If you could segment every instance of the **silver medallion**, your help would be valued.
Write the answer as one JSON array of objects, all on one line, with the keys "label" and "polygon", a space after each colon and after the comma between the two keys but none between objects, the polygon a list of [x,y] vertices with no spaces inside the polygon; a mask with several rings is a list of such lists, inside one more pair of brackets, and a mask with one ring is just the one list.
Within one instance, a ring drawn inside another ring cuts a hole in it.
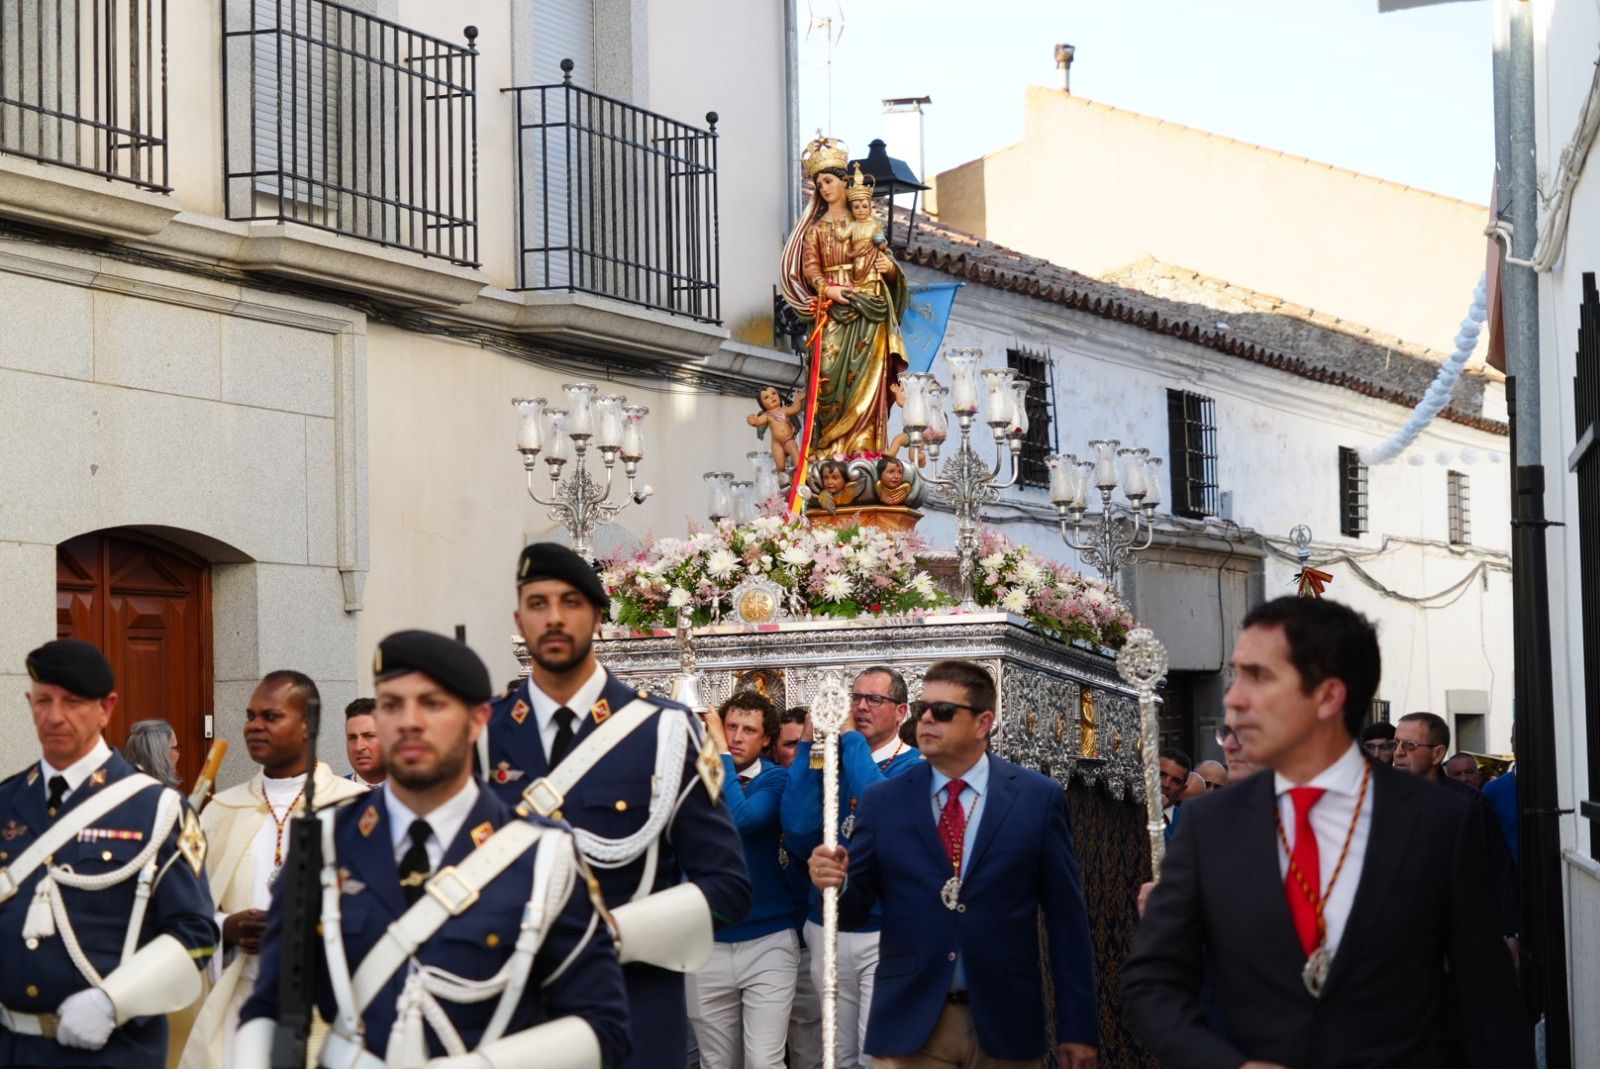
[{"label": "silver medallion", "polygon": [[842,837],[847,839],[852,836],[855,825],[855,817],[853,813],[846,816],[842,822],[840,828],[840,833]]},{"label": "silver medallion", "polygon": [[786,849],[780,847],[778,851],[778,862],[781,868],[787,868],[790,864],[790,857]]},{"label": "silver medallion", "polygon": [[948,910],[957,911],[960,904],[959,899],[962,888],[962,883],[959,877],[952,876],[943,886],[940,895],[942,903]]},{"label": "silver medallion", "polygon": [[1326,984],[1331,965],[1332,958],[1325,944],[1317,947],[1307,959],[1302,971],[1302,980],[1307,991],[1314,998],[1320,998]]}]

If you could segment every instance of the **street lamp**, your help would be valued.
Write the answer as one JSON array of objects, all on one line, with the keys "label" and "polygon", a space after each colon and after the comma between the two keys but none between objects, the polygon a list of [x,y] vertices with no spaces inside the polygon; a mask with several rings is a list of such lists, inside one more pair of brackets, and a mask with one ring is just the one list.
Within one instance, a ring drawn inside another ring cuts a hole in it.
[{"label": "street lamp", "polygon": [[[903,421],[913,452],[924,447],[935,466],[947,431],[943,402],[948,391],[959,427],[960,444],[937,477],[928,477],[929,486],[955,507],[963,610],[974,610],[973,578],[979,542],[978,527],[982,505],[998,501],[999,491],[1016,483],[1023,436],[1026,432],[1026,410],[1019,405],[1013,368],[977,368],[983,352],[978,349],[952,349],[943,356],[951,372],[951,387],[947,392],[930,373],[910,373],[900,376],[906,392]],[[992,465],[984,463],[970,443],[971,431],[980,409],[980,393],[997,452]],[[1009,474],[1002,479],[1000,472],[1009,455]],[[985,380],[982,391],[977,379]]]},{"label": "street lamp", "polygon": [[[522,454],[530,499],[548,508],[550,518],[563,524],[570,534],[573,550],[586,559],[594,559],[592,536],[599,524],[609,522],[629,504],[642,504],[654,491],[647,485],[634,489],[638,465],[643,456],[642,423],[649,408],[629,403],[620,395],[596,396],[599,388],[587,382],[563,385],[567,408],[548,408],[545,398],[516,398],[511,401],[519,413],[518,451]],[[608,504],[614,470],[620,456],[629,487],[626,499]],[[541,498],[534,488],[535,468],[541,453],[549,471],[550,485],[549,498]],[[604,469],[604,483],[596,482],[587,471],[586,459],[589,448],[598,448]],[[562,482],[562,467],[575,459],[573,474]]]},{"label": "street lamp", "polygon": [[[1051,453],[1048,457],[1050,496],[1056,510],[1063,540],[1080,554],[1084,563],[1097,569],[1107,584],[1114,586],[1118,571],[1131,562],[1135,554],[1149,547],[1153,539],[1154,516],[1161,499],[1161,459],[1150,456],[1149,450],[1141,447],[1123,448],[1117,439],[1092,440],[1093,460],[1081,460],[1074,454]],[[1084,527],[1090,494],[1098,491],[1101,509]],[[1120,487],[1127,504],[1113,504],[1112,495]]]}]

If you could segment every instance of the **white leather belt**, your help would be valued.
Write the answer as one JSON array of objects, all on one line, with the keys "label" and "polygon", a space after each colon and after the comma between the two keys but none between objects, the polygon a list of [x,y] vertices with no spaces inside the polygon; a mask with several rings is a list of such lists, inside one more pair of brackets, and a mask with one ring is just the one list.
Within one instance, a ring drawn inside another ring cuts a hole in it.
[{"label": "white leather belt", "polygon": [[49,1039],[55,1039],[59,1018],[54,1014],[34,1014],[15,1011],[0,1005],[0,1024],[13,1033],[21,1035],[37,1036]]},{"label": "white leather belt", "polygon": [[319,1065],[324,1069],[388,1069],[385,1061],[367,1050],[359,1040],[347,1038],[336,1032],[329,1032],[319,1056]]}]

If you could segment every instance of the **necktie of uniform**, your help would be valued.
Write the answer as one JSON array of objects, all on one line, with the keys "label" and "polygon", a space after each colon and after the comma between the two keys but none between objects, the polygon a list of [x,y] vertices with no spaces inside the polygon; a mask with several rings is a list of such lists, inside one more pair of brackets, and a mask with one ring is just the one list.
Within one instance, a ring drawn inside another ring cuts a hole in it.
[{"label": "necktie of uniform", "polygon": [[738,780],[741,786],[747,786],[752,779],[751,775],[742,773],[738,775]]},{"label": "necktie of uniform", "polygon": [[423,893],[425,883],[432,870],[425,845],[432,833],[430,825],[425,820],[417,819],[411,823],[408,832],[411,844],[400,859],[399,869],[401,888],[408,906],[415,903]]},{"label": "necktie of uniform", "polygon": [[48,782],[49,792],[47,803],[47,811],[49,816],[54,817],[63,803],[64,797],[67,792],[67,782],[63,776],[59,774],[51,777]]},{"label": "necktie of uniform", "polygon": [[553,713],[557,729],[551,748],[549,765],[552,770],[564,759],[571,747],[574,739],[574,723],[577,715],[568,707],[561,707]]},{"label": "necktie of uniform", "polygon": [[966,816],[959,798],[967,785],[961,779],[952,779],[947,786],[947,799],[939,820],[939,831],[953,869],[959,876],[961,866],[966,820]]},{"label": "necktie of uniform", "polygon": [[1308,957],[1320,943],[1317,921],[1317,908],[1321,893],[1320,856],[1315,833],[1310,822],[1310,811],[1326,792],[1323,788],[1297,787],[1289,791],[1295,810],[1295,832],[1290,867],[1285,879],[1285,889],[1293,921],[1304,950]]}]

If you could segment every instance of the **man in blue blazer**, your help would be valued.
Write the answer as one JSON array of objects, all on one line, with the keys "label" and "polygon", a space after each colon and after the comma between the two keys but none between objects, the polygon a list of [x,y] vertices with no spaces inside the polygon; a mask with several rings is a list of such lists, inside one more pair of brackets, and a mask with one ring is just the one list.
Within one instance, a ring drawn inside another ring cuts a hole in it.
[{"label": "man in blue blazer", "polygon": [[[882,901],[882,944],[865,1048],[880,1069],[943,1065],[982,1066],[1041,1060],[1053,1034],[1062,1067],[1090,1069],[1097,1063],[1098,1023],[1092,944],[1063,791],[1056,782],[987,753],[997,703],[994,682],[981,666],[965,661],[941,661],[927,670],[921,700],[911,705],[924,764],[865,792],[850,849],[817,847],[809,863],[817,887],[841,886],[840,917],[843,928],[864,920],[874,902]],[[1036,918],[1043,909],[1055,999],[1055,1020],[1046,1022]]]}]

